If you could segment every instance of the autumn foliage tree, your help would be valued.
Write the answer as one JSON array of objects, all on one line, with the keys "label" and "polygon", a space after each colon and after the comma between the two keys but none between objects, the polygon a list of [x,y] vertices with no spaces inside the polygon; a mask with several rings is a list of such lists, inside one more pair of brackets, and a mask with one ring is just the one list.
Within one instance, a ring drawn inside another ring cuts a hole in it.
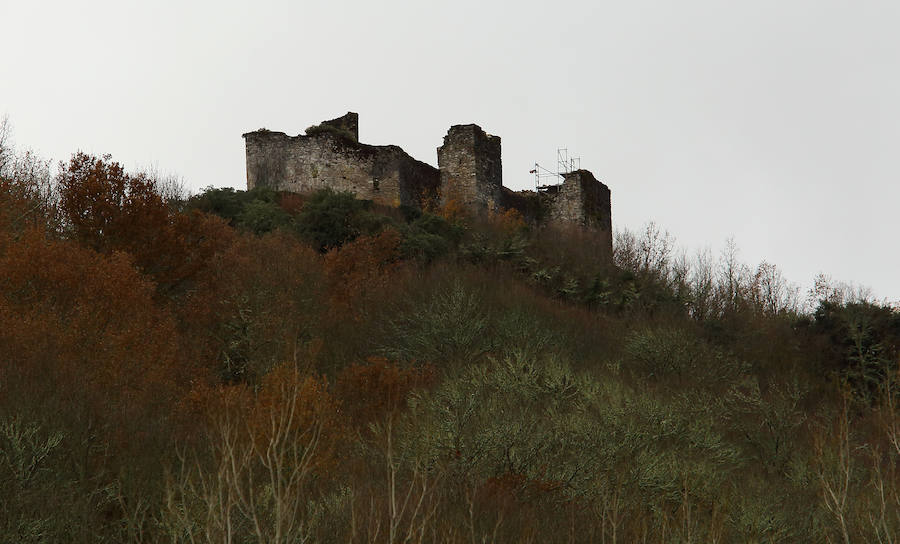
[{"label": "autumn foliage tree", "polygon": [[778,268],[766,263],[752,269],[738,262],[732,242],[717,262],[708,251],[690,261],[657,226],[617,236],[614,262],[597,254],[598,233],[543,229],[513,212],[474,215],[452,200],[441,210],[392,209],[329,191],[301,196],[266,190],[211,189],[186,202],[150,174],[130,174],[108,157],[76,153],[53,181],[43,160],[9,151],[0,128],[0,542],[344,542],[356,543],[571,542],[900,542],[900,419],[898,405],[900,322],[896,306],[818,286],[805,310]]},{"label": "autumn foliage tree", "polygon": [[321,335],[320,317],[326,295],[322,259],[315,250],[302,244],[285,232],[275,232],[259,237],[245,234],[235,236],[230,246],[210,260],[208,272],[197,280],[190,300],[184,304],[185,327],[193,336],[192,347],[206,360],[211,361],[217,375],[226,381],[258,384],[261,377],[281,362],[289,361],[299,366],[313,363],[308,349]]},{"label": "autumn foliage tree", "polygon": [[315,524],[309,508],[328,491],[330,473],[336,466],[338,448],[345,437],[343,420],[325,380],[302,374],[293,364],[283,364],[273,369],[264,379],[257,393],[242,385],[198,389],[191,397],[200,405],[204,420],[205,456],[183,457],[180,469],[169,476],[165,519],[172,541],[288,543],[308,540]]},{"label": "autumn foliage tree", "polygon": [[120,164],[112,161],[109,155],[98,157],[79,152],[73,155],[68,164],[61,164],[57,183],[60,196],[60,210],[66,229],[74,239],[83,245],[102,253],[121,251],[131,254],[136,267],[153,279],[159,294],[169,298],[181,295],[188,290],[197,276],[205,270],[213,255],[229,245],[232,235],[220,219],[201,213],[175,213],[165,202],[152,179],[145,175],[129,175]]},{"label": "autumn foliage tree", "polygon": [[[69,240],[54,239],[44,228],[31,227],[21,233],[0,232],[0,354],[0,427],[11,421],[17,426],[7,428],[11,446],[22,446],[20,429],[28,430],[29,436],[54,438],[53,456],[24,450],[38,477],[28,480],[29,489],[6,495],[0,527],[15,526],[12,538],[29,542],[32,527],[50,541],[91,540],[106,529],[101,519],[118,516],[124,504],[146,505],[155,495],[154,485],[126,485],[150,477],[159,469],[159,456],[170,447],[168,428],[171,410],[195,375],[178,350],[179,336],[172,313],[154,304],[154,286],[135,269],[129,255],[120,252],[104,255]],[[4,445],[0,447],[0,459],[9,454]],[[47,508],[55,508],[53,515],[47,515]]]},{"label": "autumn foliage tree", "polygon": [[338,377],[336,387],[344,411],[355,425],[364,428],[370,423],[381,419],[386,416],[395,416],[406,407],[409,394],[414,390],[427,387],[433,384],[436,378],[436,370],[433,366],[403,367],[382,357],[370,357],[365,364],[353,364],[343,370]]},{"label": "autumn foliage tree", "polygon": [[403,449],[402,443],[406,435],[402,422],[409,398],[414,391],[427,388],[434,384],[437,370],[432,366],[404,367],[380,357],[372,357],[364,364],[353,364],[340,373],[336,385],[337,395],[357,434],[362,455],[353,465],[356,471],[369,475],[370,485],[361,486],[361,501],[351,506],[355,511],[359,506],[374,508],[363,515],[360,531],[364,536],[364,541],[377,541],[383,529],[386,542],[409,541],[422,531],[435,512],[434,487],[442,475],[425,467],[426,461]]},{"label": "autumn foliage tree", "polygon": [[329,290],[331,309],[359,320],[361,313],[366,311],[370,296],[386,285],[401,265],[399,261],[401,236],[395,230],[386,230],[376,235],[361,237],[327,253],[323,263]]},{"label": "autumn foliage tree", "polygon": [[34,229],[14,242],[0,245],[0,269],[4,270],[4,281],[0,287],[0,336],[9,363],[7,376],[33,380],[36,387],[44,388],[43,382],[67,389],[66,383],[79,383],[77,394],[86,394],[96,402],[123,410],[123,417],[141,405],[138,398],[152,403],[163,402],[168,396],[158,397],[160,391],[176,387],[182,374],[172,338],[176,336],[172,316],[152,303],[153,286],[139,275],[126,254],[102,255],[69,242],[49,239],[44,232]]}]

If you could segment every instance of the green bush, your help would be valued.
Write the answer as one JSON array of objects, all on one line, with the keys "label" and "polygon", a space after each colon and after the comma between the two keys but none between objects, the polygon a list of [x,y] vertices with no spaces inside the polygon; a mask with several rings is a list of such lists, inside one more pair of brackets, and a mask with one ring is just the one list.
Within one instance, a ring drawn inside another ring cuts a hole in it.
[{"label": "green bush", "polygon": [[813,331],[827,338],[832,360],[836,361],[836,368],[826,370],[836,370],[839,376],[850,384],[858,398],[868,403],[876,399],[882,386],[888,377],[896,374],[898,355],[900,351],[900,315],[889,306],[862,301],[840,304],[823,300],[816,309],[811,327]]},{"label": "green bush", "polygon": [[424,394],[415,400],[415,416],[421,424],[418,439],[433,459],[449,459],[455,472],[482,479],[508,474],[520,474],[532,479],[569,482],[568,491],[583,494],[593,478],[596,460],[596,428],[587,411],[588,405],[597,393],[596,384],[585,377],[574,374],[567,364],[557,359],[531,360],[513,355],[500,360],[469,366],[455,373],[432,394]]},{"label": "green bush", "polygon": [[415,259],[425,264],[429,263],[446,254],[459,243],[463,233],[462,227],[450,223],[443,218],[429,213],[420,213],[417,215],[405,214],[409,222],[404,234],[404,238],[401,244],[401,251],[404,257],[410,259]]},{"label": "green bush", "polygon": [[311,195],[296,218],[297,231],[310,243],[320,251],[324,252],[342,245],[353,240],[362,234],[373,234],[381,229],[382,222],[366,211],[370,205],[369,201],[358,200],[351,192],[338,192],[329,188],[317,191]]},{"label": "green bush", "polygon": [[418,361],[443,364],[464,364],[478,360],[491,350],[491,339],[488,333],[490,320],[478,296],[456,281],[446,288],[435,293],[420,305],[390,321],[388,327],[391,344],[382,349],[383,354],[397,360]]},{"label": "green bush", "polygon": [[629,359],[629,368],[639,377],[677,389],[683,387],[713,388],[732,383],[746,370],[745,365],[734,358],[708,346],[699,338],[685,330],[670,328],[649,328],[632,334],[625,340],[625,351]]},{"label": "green bush", "polygon": [[305,130],[305,134],[308,136],[324,135],[325,134],[332,135],[344,140],[356,143],[358,141],[350,131],[332,125],[324,124],[319,125],[312,125]]},{"label": "green bush", "polygon": [[188,207],[219,216],[228,221],[231,226],[246,230],[260,235],[290,224],[291,216],[278,205],[279,193],[267,187],[258,187],[248,191],[242,191],[229,188],[207,188],[201,193],[191,198],[188,203]]},{"label": "green bush", "polygon": [[539,511],[550,511],[560,504],[590,505],[598,519],[613,517],[632,527],[643,525],[654,536],[668,531],[694,535],[700,541],[712,541],[723,519],[731,513],[727,506],[739,490],[731,484],[731,475],[742,467],[741,451],[716,429],[716,412],[703,404],[682,396],[665,402],[655,395],[636,392],[613,380],[601,380],[584,373],[575,373],[566,360],[553,356],[537,359],[517,353],[502,358],[461,368],[448,376],[435,391],[415,395],[404,447],[418,452],[429,463],[447,471],[450,484],[460,489],[454,496],[467,496],[488,483],[515,477],[522,507],[539,503]]},{"label": "green bush", "polygon": [[257,235],[261,235],[273,231],[278,228],[290,224],[291,220],[290,216],[279,206],[273,202],[256,199],[246,204],[238,217],[238,225],[243,228]]}]

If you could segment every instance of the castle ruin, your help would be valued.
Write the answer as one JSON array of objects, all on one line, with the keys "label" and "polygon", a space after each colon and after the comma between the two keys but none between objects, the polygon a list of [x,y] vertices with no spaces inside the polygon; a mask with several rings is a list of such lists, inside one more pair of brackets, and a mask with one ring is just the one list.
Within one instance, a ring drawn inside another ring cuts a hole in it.
[{"label": "castle ruin", "polygon": [[488,213],[515,208],[530,223],[539,225],[588,228],[601,232],[611,254],[612,239],[610,189],[586,170],[577,170],[563,174],[562,183],[543,188],[539,191],[513,191],[502,185],[501,145],[499,136],[489,135],[476,124],[452,125],[437,152],[438,168],[416,160],[397,146],[375,146],[358,143],[358,114],[350,112],[345,115],[309,128],[306,135],[292,136],[264,129],[244,134],[247,165],[247,188],[266,187],[276,190],[303,193],[325,188],[351,192],[359,198],[393,206],[404,205],[426,209],[452,201],[475,213]]}]

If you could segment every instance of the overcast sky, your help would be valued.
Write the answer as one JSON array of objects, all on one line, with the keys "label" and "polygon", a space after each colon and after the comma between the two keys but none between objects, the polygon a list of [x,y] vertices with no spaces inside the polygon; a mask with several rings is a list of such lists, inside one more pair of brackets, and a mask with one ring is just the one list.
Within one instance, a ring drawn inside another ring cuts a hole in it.
[{"label": "overcast sky", "polygon": [[109,154],[129,168],[152,167],[181,176],[194,192],[205,186],[246,188],[242,133],[264,127],[296,135],[312,124],[353,110],[360,114],[360,140],[369,144],[397,144],[420,160],[436,165],[436,149],[450,125],[473,122],[503,139],[504,184],[515,189],[534,187],[529,171],[536,161],[555,169],[556,149],[564,146],[612,190],[613,226],[637,230],[652,219],[691,251],[708,246],[718,253],[727,237],[734,237],[744,261],[754,265],[764,259],[779,266],[790,280],[807,287],[818,272],[873,287],[877,296],[900,301],[898,234],[900,230],[900,3],[896,0],[807,0],[453,1],[165,1],[82,1],[0,0],[0,115],[8,113],[17,143],[58,161],[76,150]]}]

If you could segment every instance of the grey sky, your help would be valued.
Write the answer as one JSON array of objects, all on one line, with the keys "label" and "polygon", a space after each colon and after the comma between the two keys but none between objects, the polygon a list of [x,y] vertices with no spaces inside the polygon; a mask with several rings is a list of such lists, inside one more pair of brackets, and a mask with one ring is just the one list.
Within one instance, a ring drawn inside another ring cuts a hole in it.
[{"label": "grey sky", "polygon": [[565,146],[612,189],[614,226],[636,229],[652,219],[689,248],[718,247],[733,235],[746,262],[775,262],[791,280],[807,286],[817,272],[871,286],[878,296],[900,301],[900,256],[893,237],[900,231],[900,184],[900,1],[778,0],[734,2],[704,0],[562,1],[255,1],[173,2],[0,0],[0,112],[9,114],[18,144],[60,161],[76,150],[110,154],[128,167],[151,166],[180,175],[193,191],[208,185],[245,188],[243,133],[262,127],[298,134],[311,124],[352,110],[359,112],[362,142],[399,145],[418,159],[435,164],[435,151],[450,124],[474,122],[503,139],[504,184],[517,189],[533,185],[529,170],[535,161],[554,165],[557,147]]}]

